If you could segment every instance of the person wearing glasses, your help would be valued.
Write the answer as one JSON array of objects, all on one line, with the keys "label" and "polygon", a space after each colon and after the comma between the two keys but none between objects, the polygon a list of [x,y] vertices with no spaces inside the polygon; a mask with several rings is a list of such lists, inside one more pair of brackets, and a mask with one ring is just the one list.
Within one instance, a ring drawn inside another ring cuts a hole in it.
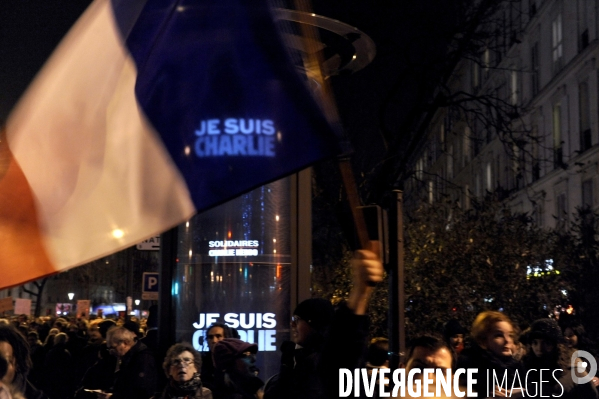
[{"label": "person wearing glasses", "polygon": [[154,356],[150,349],[144,344],[137,340],[137,334],[123,326],[117,326],[109,329],[107,333],[107,345],[111,354],[117,358],[117,367],[114,376],[113,385],[109,392],[96,392],[98,399],[146,399],[154,395],[157,389],[156,383],[157,379],[157,370]]},{"label": "person wearing glasses", "polygon": [[212,392],[203,386],[200,376],[199,370],[201,370],[202,364],[201,354],[193,348],[192,344],[186,343],[178,343],[171,346],[168,350],[163,364],[163,368],[168,380],[168,382],[162,393],[153,397],[152,399],[173,399],[177,398],[196,399],[213,399]]}]

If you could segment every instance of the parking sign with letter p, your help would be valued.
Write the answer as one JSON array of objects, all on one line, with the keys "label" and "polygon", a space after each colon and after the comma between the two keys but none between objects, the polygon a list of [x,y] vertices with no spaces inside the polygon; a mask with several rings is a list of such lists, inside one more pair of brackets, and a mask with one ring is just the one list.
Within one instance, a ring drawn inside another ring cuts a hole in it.
[{"label": "parking sign with letter p", "polygon": [[142,295],[142,299],[147,300],[158,300],[159,294],[159,273],[155,272],[144,272],[143,277],[142,288],[143,286]]}]

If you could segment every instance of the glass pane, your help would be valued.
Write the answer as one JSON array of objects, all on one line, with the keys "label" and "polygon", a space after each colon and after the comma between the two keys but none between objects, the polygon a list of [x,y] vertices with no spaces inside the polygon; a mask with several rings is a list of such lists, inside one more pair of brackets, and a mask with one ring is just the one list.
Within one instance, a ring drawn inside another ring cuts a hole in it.
[{"label": "glass pane", "polygon": [[258,344],[257,366],[260,370],[260,377],[265,378],[279,371],[279,356],[277,349],[283,341],[289,339],[290,303],[290,186],[288,178],[264,186],[213,209],[195,216],[187,224],[179,226],[178,262],[173,281],[173,304],[176,315],[176,339],[191,342],[199,351],[208,351],[208,346],[204,339],[206,327],[215,322],[222,322],[237,330],[242,340]]}]

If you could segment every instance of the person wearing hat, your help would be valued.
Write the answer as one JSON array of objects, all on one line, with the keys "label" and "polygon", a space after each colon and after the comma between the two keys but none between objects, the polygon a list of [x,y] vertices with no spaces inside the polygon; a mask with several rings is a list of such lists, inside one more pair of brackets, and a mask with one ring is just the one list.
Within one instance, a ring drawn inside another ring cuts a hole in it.
[{"label": "person wearing hat", "polygon": [[261,399],[263,394],[262,388],[264,384],[262,380],[257,377],[257,369],[255,365],[258,346],[254,343],[248,343],[236,338],[226,338],[217,342],[213,349],[212,355],[216,371],[222,374],[222,378],[218,378],[219,382],[213,392],[215,398],[230,399]]},{"label": "person wearing hat", "polygon": [[364,367],[367,347],[368,323],[366,311],[375,284],[383,280],[382,264],[373,245],[373,250],[357,250],[352,261],[353,286],[346,303],[341,303],[336,311],[329,300],[318,298],[311,298],[300,303],[295,309],[291,321],[291,342],[284,342],[281,347],[281,365],[280,372],[268,380],[265,387],[264,399],[318,399],[338,396],[339,369]]},{"label": "person wearing hat", "polygon": [[574,382],[573,373],[578,377],[584,377],[587,372],[579,372],[577,368],[578,358],[572,365],[572,355],[574,351],[565,345],[561,329],[555,320],[547,318],[537,320],[532,323],[526,337],[529,350],[523,359],[524,364],[527,371],[527,392],[529,396],[546,397],[552,397],[587,399],[595,399],[599,398],[598,392],[592,382],[578,384]]},{"label": "person wearing hat", "polygon": [[453,351],[455,353],[455,357],[459,356],[459,355],[464,348],[464,341],[467,331],[460,323],[457,319],[451,319],[445,324],[443,334],[446,342]]}]

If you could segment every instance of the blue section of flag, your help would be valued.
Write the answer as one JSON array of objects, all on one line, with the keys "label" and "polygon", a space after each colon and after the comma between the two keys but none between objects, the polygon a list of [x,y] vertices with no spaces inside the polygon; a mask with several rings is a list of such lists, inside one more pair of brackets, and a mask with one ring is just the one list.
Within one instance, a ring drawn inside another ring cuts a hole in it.
[{"label": "blue section of flag", "polygon": [[338,153],[338,139],[290,62],[265,2],[254,0],[204,0],[186,1],[148,0],[131,30],[126,30],[128,18],[120,18],[119,0],[113,0],[118,21],[138,69],[136,92],[138,102],[157,131],[188,184],[196,208],[200,211],[223,202],[251,189],[299,170],[318,160]]}]

